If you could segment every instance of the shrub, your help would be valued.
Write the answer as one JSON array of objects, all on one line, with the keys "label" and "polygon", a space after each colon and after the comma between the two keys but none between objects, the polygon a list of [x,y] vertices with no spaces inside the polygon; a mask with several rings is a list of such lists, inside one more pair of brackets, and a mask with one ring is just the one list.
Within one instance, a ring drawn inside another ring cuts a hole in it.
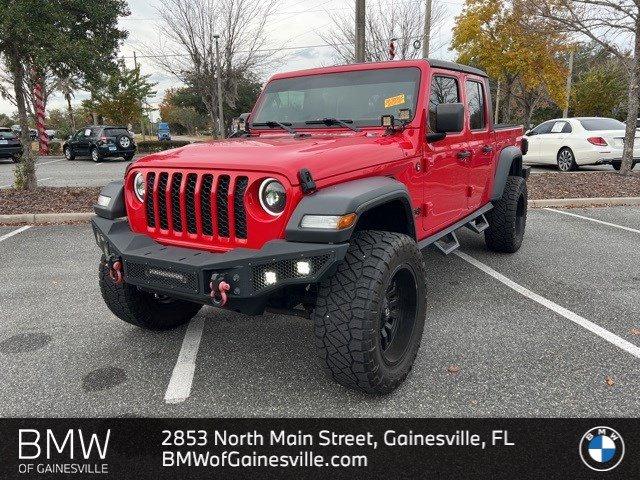
[{"label": "shrub", "polygon": [[50,141],[49,146],[49,150],[51,155],[60,155],[62,152],[62,143],[58,141]]},{"label": "shrub", "polygon": [[185,146],[192,142],[182,140],[162,141],[152,140],[150,141],[141,141],[137,143],[137,149],[138,153],[152,153]]}]

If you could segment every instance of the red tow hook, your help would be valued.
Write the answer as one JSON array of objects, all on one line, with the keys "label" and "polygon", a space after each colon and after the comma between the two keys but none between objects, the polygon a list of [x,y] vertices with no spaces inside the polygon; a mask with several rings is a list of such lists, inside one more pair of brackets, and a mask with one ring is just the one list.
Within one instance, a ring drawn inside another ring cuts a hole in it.
[{"label": "red tow hook", "polygon": [[223,307],[227,303],[228,299],[226,292],[230,290],[230,285],[224,281],[219,281],[216,286],[213,281],[210,284],[211,291],[210,295],[212,299],[213,304],[217,306]]},{"label": "red tow hook", "polygon": [[109,270],[109,275],[115,284],[119,285],[123,283],[123,274],[122,265],[121,261],[117,260],[111,266]]}]

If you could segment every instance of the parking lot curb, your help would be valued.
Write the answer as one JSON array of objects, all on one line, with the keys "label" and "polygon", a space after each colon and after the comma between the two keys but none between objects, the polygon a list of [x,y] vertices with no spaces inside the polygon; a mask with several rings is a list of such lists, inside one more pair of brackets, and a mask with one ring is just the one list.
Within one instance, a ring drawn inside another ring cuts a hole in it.
[{"label": "parking lot curb", "polygon": [[12,224],[35,223],[53,224],[60,223],[64,223],[82,221],[87,221],[95,214],[92,212],[67,212],[65,213],[47,213],[25,214],[20,214],[0,215],[0,224]]},{"label": "parking lot curb", "polygon": [[580,198],[558,199],[533,199],[528,201],[529,207],[533,208],[556,207],[584,207],[602,205],[614,206],[618,205],[631,206],[640,206],[640,197],[593,197],[591,198]]}]

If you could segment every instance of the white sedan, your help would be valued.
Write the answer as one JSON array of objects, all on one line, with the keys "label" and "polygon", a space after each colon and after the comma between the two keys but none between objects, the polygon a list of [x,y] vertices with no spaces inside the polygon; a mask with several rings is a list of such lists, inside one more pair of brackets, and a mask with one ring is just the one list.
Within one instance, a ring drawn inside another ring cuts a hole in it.
[{"label": "white sedan", "polygon": [[[576,118],[556,119],[544,122],[526,133],[525,137],[528,143],[528,151],[524,158],[525,164],[540,164],[557,165],[560,171],[566,172],[573,170],[582,165],[611,164],[616,170],[620,170],[625,132],[625,124],[615,119],[607,118],[591,117],[593,118]],[[640,132],[637,132],[634,146],[634,165],[640,162]]]}]

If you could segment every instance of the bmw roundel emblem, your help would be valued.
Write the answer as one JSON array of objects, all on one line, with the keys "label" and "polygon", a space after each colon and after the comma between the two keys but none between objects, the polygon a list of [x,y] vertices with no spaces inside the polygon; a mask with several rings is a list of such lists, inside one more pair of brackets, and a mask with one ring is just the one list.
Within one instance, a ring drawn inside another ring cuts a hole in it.
[{"label": "bmw roundel emblem", "polygon": [[580,456],[585,464],[593,470],[600,471],[606,471],[611,470],[619,465],[623,458],[625,451],[625,447],[624,442],[620,434],[615,430],[609,427],[603,426],[599,426],[591,429],[584,434],[580,442],[579,449]]}]

